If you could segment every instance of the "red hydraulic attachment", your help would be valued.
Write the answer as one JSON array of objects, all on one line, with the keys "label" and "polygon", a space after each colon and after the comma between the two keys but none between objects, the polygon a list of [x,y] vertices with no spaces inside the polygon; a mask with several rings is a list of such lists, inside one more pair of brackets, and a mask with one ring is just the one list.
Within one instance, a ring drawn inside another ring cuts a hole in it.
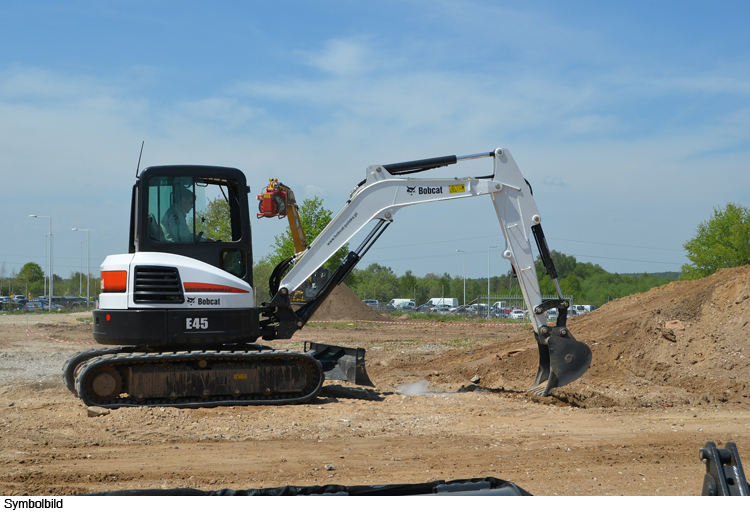
[{"label": "red hydraulic attachment", "polygon": [[277,216],[281,219],[287,215],[287,195],[286,186],[278,182],[278,179],[269,179],[269,185],[265,188],[264,192],[257,196],[259,203],[259,211],[256,218],[267,217],[269,218]]},{"label": "red hydraulic attachment", "polygon": [[299,211],[293,191],[288,187],[278,181],[278,179],[271,178],[263,193],[257,196],[259,203],[259,211],[256,218],[268,217],[266,218],[277,217],[282,218],[286,216],[288,217],[291,232],[295,247],[295,252],[299,253],[303,251],[307,248],[306,237],[299,218]]}]

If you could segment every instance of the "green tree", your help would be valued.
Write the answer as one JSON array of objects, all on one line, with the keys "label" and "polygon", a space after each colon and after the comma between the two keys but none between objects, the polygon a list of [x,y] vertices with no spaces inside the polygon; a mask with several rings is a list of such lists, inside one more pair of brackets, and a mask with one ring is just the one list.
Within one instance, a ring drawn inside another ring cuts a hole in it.
[{"label": "green tree", "polygon": [[205,213],[200,217],[206,234],[208,238],[227,241],[233,240],[230,219],[230,209],[229,204],[222,196],[208,202]]},{"label": "green tree", "polygon": [[[574,256],[569,256],[554,250],[550,253],[558,276],[558,280],[562,280],[571,275],[576,275],[579,279],[584,280],[596,274],[606,272],[598,265],[578,262]],[[535,268],[540,282],[547,273],[540,256],[535,259]]]},{"label": "green tree", "polygon": [[4,260],[0,266],[0,296],[4,296],[10,294],[6,290],[10,288],[10,283],[6,276],[6,264]]},{"label": "green tree", "polygon": [[561,290],[564,295],[573,295],[574,300],[577,302],[581,302],[582,294],[582,284],[580,279],[574,274],[571,274],[562,279],[559,282]]},{"label": "green tree", "polygon": [[412,297],[415,293],[415,291],[418,279],[413,275],[411,270],[407,270],[404,276],[400,277],[399,282],[399,290],[400,294],[404,297]]},{"label": "green tree", "polygon": [[16,277],[16,279],[22,282],[27,282],[31,283],[43,280],[44,278],[44,272],[40,265],[33,262],[29,262],[24,265],[19,271]]},{"label": "green tree", "polygon": [[699,225],[695,237],[686,242],[683,246],[691,263],[683,265],[681,279],[686,280],[693,280],[708,276],[720,269],[750,264],[750,209],[730,202],[724,209],[714,209],[713,217]]},{"label": "green tree", "polygon": [[272,298],[270,294],[269,279],[274,268],[268,260],[260,260],[253,268],[253,280],[257,303],[267,302]]},{"label": "green tree", "polygon": [[39,295],[43,294],[45,277],[44,272],[39,264],[32,262],[28,262],[21,268],[16,276],[16,285],[14,288],[15,294],[23,294],[30,293],[33,295]]},{"label": "green tree", "polygon": [[[57,278],[55,281],[55,289],[56,295],[60,294],[67,295],[85,297],[87,292],[87,278],[85,273],[77,272],[72,272],[70,278],[63,282],[63,286],[66,291],[58,293],[57,290]],[[89,292],[92,292],[90,280],[89,282]]]},{"label": "green tree", "polygon": [[399,279],[390,268],[374,263],[369,265],[366,269],[352,271],[356,274],[355,283],[352,289],[360,298],[376,299],[382,302],[387,302],[394,298],[399,298]]}]

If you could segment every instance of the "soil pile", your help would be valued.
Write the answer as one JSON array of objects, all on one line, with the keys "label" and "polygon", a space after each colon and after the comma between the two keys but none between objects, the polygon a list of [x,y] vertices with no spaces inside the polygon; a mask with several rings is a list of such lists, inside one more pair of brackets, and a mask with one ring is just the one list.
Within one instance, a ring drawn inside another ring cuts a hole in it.
[{"label": "soil pile", "polygon": [[355,295],[353,291],[342,283],[336,287],[311,317],[312,321],[356,320],[369,320],[373,321],[384,320],[384,318],[374,311]]},{"label": "soil pile", "polygon": [[576,334],[592,347],[594,359],[586,379],[616,387],[639,383],[684,390],[691,402],[718,403],[748,402],[750,378],[750,347],[747,340],[747,325],[750,318],[750,266],[722,270],[711,276],[697,281],[674,282],[652,290],[608,303],[592,313],[574,319],[569,325]]},{"label": "soil pile", "polygon": [[[750,266],[722,270],[702,280],[671,283],[645,292],[609,302],[593,312],[570,319],[567,325],[576,338],[592,347],[593,359],[589,371],[578,381],[556,392],[557,398],[582,407],[645,406],[685,404],[749,404],[750,397],[750,346],[747,341],[747,325],[750,320]],[[531,386],[538,363],[537,346],[530,331],[522,334],[500,334],[501,341],[473,351],[447,352],[433,363],[440,372],[429,379],[446,385],[464,383],[475,376],[481,377],[480,386],[521,392]]]}]

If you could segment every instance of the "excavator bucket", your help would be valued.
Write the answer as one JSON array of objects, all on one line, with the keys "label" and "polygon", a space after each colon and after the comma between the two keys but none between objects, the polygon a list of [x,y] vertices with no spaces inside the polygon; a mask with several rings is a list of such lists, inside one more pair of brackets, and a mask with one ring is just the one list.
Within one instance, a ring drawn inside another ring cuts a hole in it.
[{"label": "excavator bucket", "polygon": [[374,386],[367,373],[365,366],[365,348],[349,348],[305,341],[305,351],[321,363],[326,380],[338,380],[351,382],[357,385]]},{"label": "excavator bucket", "polygon": [[539,367],[536,379],[532,387],[529,391],[540,396],[546,396],[555,388],[564,386],[573,382],[582,376],[590,366],[592,358],[591,349],[585,344],[575,340],[566,327],[550,327],[544,326],[536,336],[539,350]]}]

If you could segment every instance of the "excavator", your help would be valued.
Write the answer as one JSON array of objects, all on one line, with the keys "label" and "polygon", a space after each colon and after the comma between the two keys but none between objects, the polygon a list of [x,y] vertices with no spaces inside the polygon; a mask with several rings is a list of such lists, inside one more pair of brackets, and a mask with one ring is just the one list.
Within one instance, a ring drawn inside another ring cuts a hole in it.
[{"label": "excavator", "polygon": [[[341,283],[394,220],[399,209],[415,204],[487,196],[495,209],[505,241],[502,257],[509,261],[517,277],[530,317],[539,353],[539,367],[530,392],[543,396],[580,378],[591,364],[590,347],[574,338],[566,326],[567,301],[563,297],[530,186],[507,149],[499,148],[485,153],[462,156],[448,156],[367,167],[365,179],[355,186],[343,208],[307,248],[277,265],[270,278],[271,301],[256,304],[253,284],[251,231],[246,178],[240,170],[223,167],[183,165],[148,167],[138,175],[132,192],[129,253],[107,256],[101,266],[101,291],[98,308],[93,313],[93,336],[99,344],[117,346],[77,353],[62,368],[66,386],[87,405],[114,408],[129,406],[207,407],[225,405],[284,404],[309,402],[317,396],[325,378],[368,383],[363,350],[310,343],[305,352],[276,350],[255,341],[289,339],[302,328],[337,285]],[[291,295],[358,232],[372,223],[359,247],[350,253],[310,300],[296,310],[291,307]],[[414,174],[482,158],[492,159],[493,174],[479,177],[415,178]],[[542,300],[532,252],[532,236],[545,269],[556,286],[558,298]],[[230,226],[222,238],[208,238],[205,221],[219,212]],[[546,325],[546,312],[554,308],[561,312],[554,327]]]}]

